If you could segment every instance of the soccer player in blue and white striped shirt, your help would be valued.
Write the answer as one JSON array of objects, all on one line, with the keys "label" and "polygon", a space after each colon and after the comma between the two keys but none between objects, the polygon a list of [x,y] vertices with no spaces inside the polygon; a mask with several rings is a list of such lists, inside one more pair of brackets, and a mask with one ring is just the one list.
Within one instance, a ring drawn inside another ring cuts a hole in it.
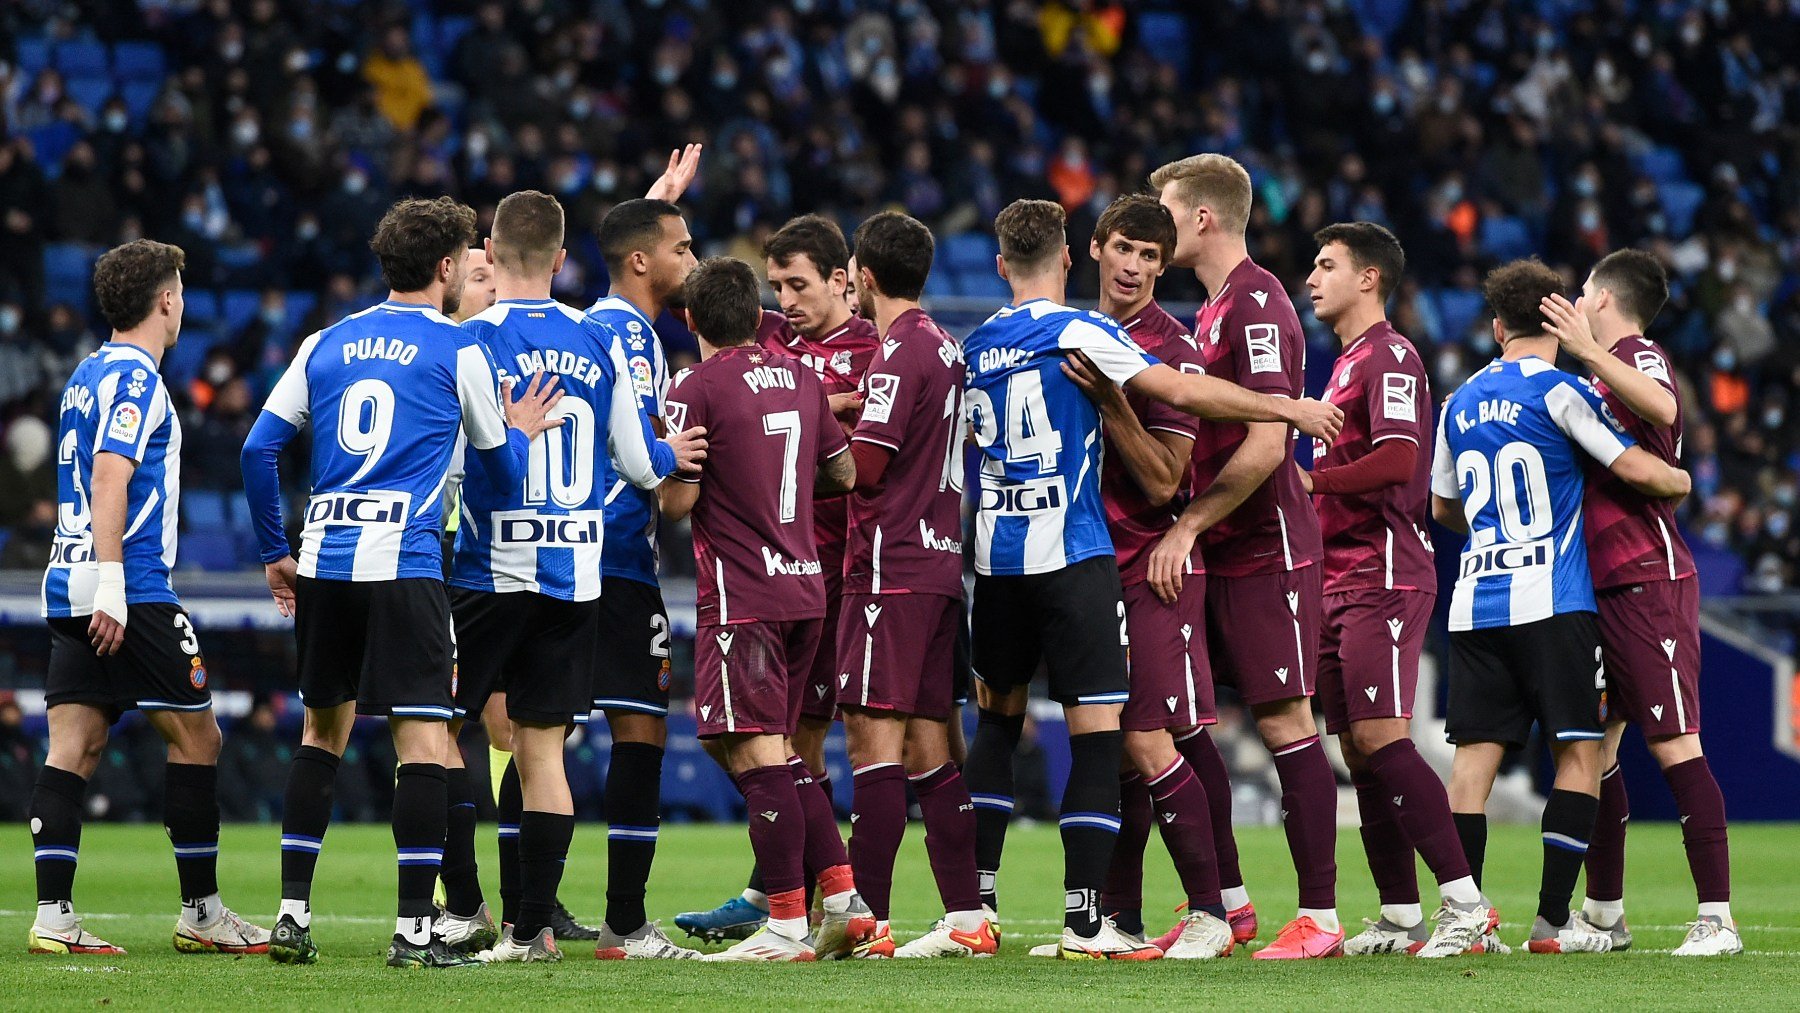
[{"label": "soccer player in blue and white striped shirt", "polygon": [[[529,440],[563,421],[546,417],[559,399],[554,377],[534,380],[523,397],[508,406],[487,349],[443,315],[458,302],[475,214],[449,198],[399,201],[384,217],[371,243],[391,290],[387,299],[307,338],[272,393],[243,448],[245,486],[272,593],[282,614],[295,616],[301,695],[306,706],[303,741],[291,768],[283,820],[283,901],[269,951],[277,961],[311,963],[318,953],[309,935],[311,878],[329,820],[335,772],[357,713],[388,717],[398,756],[393,822],[399,862],[398,918],[388,960],[391,966],[448,966],[470,962],[433,933],[432,889],[442,862],[447,817],[446,758],[452,745],[445,727],[452,715],[454,648],[439,540],[443,492],[459,433],[466,435],[489,482],[508,488],[523,481]],[[277,455],[306,425],[311,425],[312,479],[297,566],[281,526]]]},{"label": "soccer player in blue and white striped shirt", "polygon": [[112,724],[124,710],[140,709],[168,744],[164,820],[175,854],[183,903],[173,942],[180,952],[264,952],[269,931],[245,923],[219,901],[216,874],[220,817],[216,789],[220,738],[196,633],[171,586],[179,511],[181,427],[158,371],[162,355],[177,342],[183,314],[182,249],[142,239],[110,251],[94,265],[94,286],[101,311],[114,330],[107,344],[77,366],[62,396],[57,450],[58,521],[43,585],[43,612],[51,631],[51,655],[46,685],[50,747],[27,809],[35,848],[38,905],[27,948],[34,954],[121,954],[125,951],[84,930],[72,900],[86,790]]}]

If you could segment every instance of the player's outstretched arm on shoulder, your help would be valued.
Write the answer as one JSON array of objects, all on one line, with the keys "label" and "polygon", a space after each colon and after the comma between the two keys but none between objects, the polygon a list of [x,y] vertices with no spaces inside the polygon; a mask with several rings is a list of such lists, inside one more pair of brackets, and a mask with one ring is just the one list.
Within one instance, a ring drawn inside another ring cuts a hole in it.
[{"label": "player's outstretched arm on shoulder", "polygon": [[1458,533],[1467,534],[1468,526],[1460,501],[1433,494],[1432,499],[1432,516],[1441,526]]},{"label": "player's outstretched arm on shoulder", "polygon": [[688,474],[684,473],[676,475],[675,480],[663,482],[657,491],[661,513],[667,520],[678,521],[689,515],[698,499],[701,487],[699,473]]},{"label": "player's outstretched arm on shoulder", "polygon": [[1605,382],[1634,414],[1653,426],[1664,427],[1673,425],[1678,420],[1678,404],[1670,391],[1649,374],[1620,359],[1601,347],[1593,335],[1580,301],[1571,304],[1562,294],[1554,294],[1542,300],[1540,307],[1547,321],[1546,331],[1557,338],[1562,348],[1585,365],[1598,380]]},{"label": "player's outstretched arm on shoulder", "polygon": [[1610,470],[1621,479],[1643,494],[1661,499],[1680,500],[1691,491],[1691,476],[1684,470],[1673,467],[1639,446],[1633,446],[1617,457],[1610,466]]},{"label": "player's outstretched arm on shoulder", "polygon": [[1329,441],[1334,440],[1342,428],[1343,414],[1336,406],[1309,398],[1289,399],[1252,392],[1228,381],[1206,375],[1181,373],[1163,363],[1139,372],[1128,384],[1132,389],[1192,415],[1217,421],[1258,422],[1278,422],[1293,425],[1305,434]]},{"label": "player's outstretched arm on shoulder", "polygon": [[847,446],[844,450],[828,458],[819,465],[815,483],[815,496],[827,496],[850,492],[855,487],[857,474],[855,460]]},{"label": "player's outstretched arm on shoulder", "polygon": [[1060,369],[1094,404],[1100,413],[1109,438],[1121,456],[1132,478],[1152,504],[1160,506],[1170,501],[1182,487],[1193,445],[1193,439],[1174,433],[1148,431],[1129,405],[1122,388],[1103,373],[1081,352],[1068,354]]}]

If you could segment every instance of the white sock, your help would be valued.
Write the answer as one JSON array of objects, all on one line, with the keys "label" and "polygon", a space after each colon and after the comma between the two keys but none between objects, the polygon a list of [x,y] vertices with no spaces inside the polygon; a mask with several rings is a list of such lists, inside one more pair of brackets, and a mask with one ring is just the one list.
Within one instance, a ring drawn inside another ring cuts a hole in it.
[{"label": "white sock", "polygon": [[1221,892],[1222,902],[1228,911],[1235,911],[1250,904],[1250,899],[1246,888],[1241,884],[1237,886],[1223,888]]},{"label": "white sock", "polygon": [[198,926],[209,925],[217,921],[225,911],[225,905],[219,903],[219,895],[214,893],[181,902],[181,913],[189,916],[189,920]]},{"label": "white sock", "polygon": [[742,899],[763,912],[767,913],[769,909],[769,901],[766,893],[755,889],[747,888],[741,894]]},{"label": "white sock", "polygon": [[1398,926],[1409,929],[1419,925],[1423,920],[1422,909],[1418,903],[1411,904],[1381,904],[1380,909],[1381,917]]},{"label": "white sock", "polygon": [[1624,915],[1623,900],[1599,901],[1584,897],[1582,908],[1584,915],[1588,921],[1598,927],[1609,927],[1617,925]]},{"label": "white sock", "polygon": [[[1734,926],[1728,902],[1699,903],[1697,912],[1700,917],[1718,917],[1724,926],[1730,927]],[[40,913],[42,910],[42,905],[40,905]]]},{"label": "white sock", "polygon": [[807,917],[789,918],[777,918],[771,917],[766,924],[769,930],[788,939],[796,941],[804,940],[808,932],[808,921]]},{"label": "white sock", "polygon": [[980,910],[948,912],[945,916],[945,921],[955,930],[961,932],[977,932],[986,918]]},{"label": "white sock", "polygon": [[1335,932],[1340,930],[1339,920],[1335,909],[1316,909],[1298,908],[1296,917],[1311,917],[1321,930],[1329,932]]},{"label": "white sock", "polygon": [[78,919],[70,902],[64,901],[50,901],[37,904],[36,925],[52,931],[66,931],[74,927]]},{"label": "white sock", "polygon": [[1475,904],[1481,901],[1481,891],[1470,875],[1440,884],[1440,893],[1445,900],[1459,904]]},{"label": "white sock", "polygon": [[880,919],[876,921],[876,935],[878,936],[884,932],[890,931],[890,921],[886,919]]},{"label": "white sock", "polygon": [[854,890],[844,890],[832,895],[826,896],[822,899],[823,910],[834,914],[841,913],[848,909],[851,900],[857,896]]},{"label": "white sock", "polygon": [[277,919],[283,916],[290,916],[300,928],[305,929],[310,928],[310,906],[307,901],[287,899],[282,899],[279,905]]},{"label": "white sock", "polygon": [[431,940],[432,919],[428,917],[397,917],[395,934],[400,936],[413,945],[427,945]]}]

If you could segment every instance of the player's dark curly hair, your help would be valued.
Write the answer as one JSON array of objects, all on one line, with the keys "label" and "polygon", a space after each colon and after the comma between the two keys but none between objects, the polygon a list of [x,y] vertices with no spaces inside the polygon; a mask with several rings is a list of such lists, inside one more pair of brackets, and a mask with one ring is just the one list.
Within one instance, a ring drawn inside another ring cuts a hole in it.
[{"label": "player's dark curly hair", "polygon": [[1483,280],[1483,293],[1491,310],[1500,321],[1507,338],[1532,337],[1544,334],[1547,323],[1540,306],[1542,300],[1550,295],[1564,291],[1564,280],[1560,274],[1535,257],[1510,262],[1494,269]]},{"label": "player's dark curly hair", "polygon": [[1154,242],[1160,249],[1162,263],[1166,265],[1174,254],[1178,239],[1173,217],[1153,194],[1128,194],[1117,198],[1102,212],[1096,223],[1093,240],[1103,248],[1115,233],[1134,242]]},{"label": "player's dark curly hair", "polygon": [[369,245],[377,257],[385,283],[395,292],[418,292],[428,287],[434,279],[438,265],[446,258],[455,258],[459,263],[474,240],[476,217],[473,209],[447,196],[432,199],[406,198],[395,203],[382,218]]},{"label": "player's dark curly hair", "polygon": [[919,299],[932,266],[935,250],[934,239],[928,227],[913,217],[898,211],[882,211],[868,218],[857,229],[854,236],[856,261],[860,269],[866,269],[873,275],[876,289],[885,297],[910,301]]},{"label": "player's dark curly hair", "polygon": [[1378,293],[1384,303],[1398,285],[1405,269],[1405,255],[1402,245],[1394,234],[1382,225],[1372,222],[1360,221],[1330,224],[1314,233],[1314,239],[1320,248],[1336,242],[1346,248],[1357,271],[1373,266],[1378,270]]},{"label": "player's dark curly hair", "polygon": [[682,216],[680,208],[671,202],[654,198],[639,198],[621,202],[613,207],[603,218],[597,231],[597,241],[609,272],[616,278],[622,274],[626,259],[634,252],[650,253],[663,236],[663,219]]},{"label": "player's dark curly hair", "polygon": [[1066,216],[1062,207],[1055,202],[1035,199],[1019,199],[1011,203],[997,215],[994,225],[1001,256],[1012,270],[1027,273],[1041,266],[1066,246]]},{"label": "player's dark curly hair", "polygon": [[749,264],[732,257],[711,257],[699,262],[687,276],[682,289],[683,303],[691,316],[696,333],[716,348],[745,344],[753,339],[761,319],[761,310],[758,279]]},{"label": "player's dark curly hair", "polygon": [[185,253],[180,247],[146,239],[139,239],[114,248],[100,257],[93,268],[93,287],[103,317],[115,331],[128,331],[143,322],[151,314],[159,293],[173,287],[177,274],[185,267]]},{"label": "player's dark curly hair", "polygon": [[795,257],[803,255],[809,258],[821,277],[828,279],[836,270],[847,270],[850,252],[841,228],[828,218],[817,214],[806,214],[791,219],[766,240],[762,250],[763,256],[784,268],[789,267]]},{"label": "player's dark curly hair", "polygon": [[1621,313],[1636,322],[1641,330],[1647,328],[1667,301],[1669,292],[1667,274],[1661,262],[1650,252],[1633,249],[1622,249],[1614,252],[1601,259],[1592,270],[1592,279],[1596,287],[1608,291],[1618,303]]}]

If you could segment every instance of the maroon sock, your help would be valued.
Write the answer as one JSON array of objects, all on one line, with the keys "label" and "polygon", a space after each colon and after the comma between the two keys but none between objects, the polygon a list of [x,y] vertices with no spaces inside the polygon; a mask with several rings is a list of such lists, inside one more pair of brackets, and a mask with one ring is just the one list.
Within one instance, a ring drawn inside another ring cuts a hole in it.
[{"label": "maroon sock", "polygon": [[738,787],[746,799],[751,846],[763,879],[765,892],[772,895],[802,889],[805,879],[802,857],[806,838],[805,818],[790,769],[785,766],[765,766],[745,771],[737,776]]},{"label": "maroon sock", "polygon": [[895,860],[907,822],[904,770],[898,763],[872,764],[853,773],[853,825],[848,851],[857,888],[877,919],[888,919]]},{"label": "maroon sock", "polygon": [[[1392,803],[1405,837],[1424,860],[1440,884],[1471,876],[1471,871],[1452,817],[1444,784],[1421,755],[1412,739],[1400,739],[1371,754],[1368,761],[1370,770],[1379,781],[1386,801]],[[1413,879],[1413,903],[1417,900],[1416,874],[1411,854],[1405,856],[1409,878]]]},{"label": "maroon sock", "polygon": [[973,805],[959,769],[951,762],[912,779],[912,787],[921,809],[926,832],[925,846],[946,912],[973,911],[980,909],[979,885],[974,856],[975,822]]},{"label": "maroon sock", "polygon": [[1141,776],[1134,772],[1120,774],[1121,808],[1121,827],[1116,840],[1101,896],[1101,907],[1109,916],[1123,914],[1127,923],[1135,920],[1141,923],[1143,865],[1153,814],[1150,794]]},{"label": "maroon sock", "polygon": [[1730,899],[1730,864],[1725,803],[1717,782],[1705,757],[1701,756],[1666,768],[1664,775],[1674,795],[1681,821],[1684,843],[1699,903],[1725,903]]},{"label": "maroon sock", "polygon": [[850,863],[842,840],[831,801],[799,756],[793,756],[787,761],[804,819],[804,856],[803,865],[806,881],[811,883],[825,870]]},{"label": "maroon sock", "polygon": [[1170,853],[1191,910],[1210,910],[1219,908],[1222,902],[1217,859],[1212,839],[1210,809],[1205,788],[1186,761],[1179,756],[1167,769],[1147,782],[1164,842]]},{"label": "maroon sock", "polygon": [[1281,786],[1284,827],[1297,874],[1299,907],[1329,909],[1335,907],[1336,783],[1317,734],[1273,749],[1273,760]]},{"label": "maroon sock", "polygon": [[1619,901],[1623,897],[1626,834],[1630,813],[1629,800],[1624,779],[1616,763],[1602,777],[1600,785],[1599,806],[1594,829],[1585,858],[1586,881],[1585,896],[1596,901]]},{"label": "maroon sock", "polygon": [[1419,904],[1419,896],[1414,851],[1390,799],[1373,771],[1352,771],[1352,782],[1356,793],[1361,821],[1361,836],[1372,877],[1382,905]]},{"label": "maroon sock", "polygon": [[1207,794],[1215,853],[1217,857],[1221,886],[1228,888],[1244,886],[1232,821],[1232,791],[1228,770],[1215,742],[1204,728],[1198,728],[1175,744],[1200,780]]}]

